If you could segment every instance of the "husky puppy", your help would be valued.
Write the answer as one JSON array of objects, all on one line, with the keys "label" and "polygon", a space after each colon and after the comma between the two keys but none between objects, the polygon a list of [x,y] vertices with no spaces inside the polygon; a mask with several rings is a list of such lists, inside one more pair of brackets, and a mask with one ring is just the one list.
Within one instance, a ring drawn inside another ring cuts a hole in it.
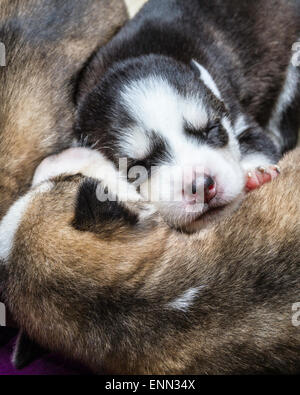
[{"label": "husky puppy", "polygon": [[5,273],[5,299],[16,321],[40,346],[63,353],[86,364],[96,373],[105,372],[124,374],[230,374],[253,373],[300,373],[300,330],[295,308],[300,300],[300,212],[299,208],[300,162],[300,150],[291,153],[281,162],[282,176],[246,197],[239,211],[206,232],[189,236],[171,229],[139,199],[133,186],[125,182],[129,198],[121,194],[115,199],[100,201],[97,196],[106,189],[114,196],[116,171],[111,162],[98,152],[77,148],[77,174],[73,175],[69,165],[74,151],[70,150],[57,157],[61,174],[55,174],[49,160],[49,180],[46,176],[47,166],[43,164],[44,183],[38,175],[33,188],[13,205],[0,223],[0,256],[4,262],[2,269]]},{"label": "husky puppy", "polygon": [[[75,107],[73,97],[75,80],[88,58],[114,35],[127,20],[127,13],[123,0],[0,0],[0,35],[1,49],[5,51],[5,66],[0,68],[0,221],[16,199],[30,188],[35,169],[45,157],[70,146],[74,138],[73,129]],[[36,347],[28,342],[26,336],[20,336],[15,355],[15,365],[21,367],[29,361],[28,353],[37,353]],[[11,229],[17,225],[17,216],[7,227],[1,237],[5,239]]]},{"label": "husky puppy", "polygon": [[[265,173],[265,168],[277,162],[281,154],[295,146],[299,127],[299,70],[291,64],[293,43],[300,37],[300,7],[298,1],[274,0],[243,1],[237,0],[150,0],[135,18],[127,24],[111,42],[97,53],[82,73],[77,90],[77,112],[76,131],[79,136],[86,136],[92,145],[118,166],[120,158],[126,158],[132,180],[137,178],[142,195],[155,202],[169,224],[181,229],[198,229],[234,209],[243,193],[248,173],[251,180],[248,185],[251,190],[260,184],[260,172]],[[276,175],[276,169],[270,166],[269,180]],[[161,174],[166,166],[170,170],[166,178]]]}]

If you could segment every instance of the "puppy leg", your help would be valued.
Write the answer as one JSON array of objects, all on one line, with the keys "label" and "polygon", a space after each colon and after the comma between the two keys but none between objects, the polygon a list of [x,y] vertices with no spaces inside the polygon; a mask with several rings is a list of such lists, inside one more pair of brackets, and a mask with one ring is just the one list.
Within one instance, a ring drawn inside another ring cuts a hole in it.
[{"label": "puppy leg", "polygon": [[264,184],[273,180],[280,174],[280,168],[276,165],[280,158],[280,155],[271,139],[258,127],[256,128],[251,128],[247,130],[239,136],[239,141],[242,154],[242,166],[245,172],[246,178],[246,190],[250,191],[258,188]]},{"label": "puppy leg", "polygon": [[280,169],[279,166],[275,165],[270,165],[272,166],[264,167],[259,167],[253,171],[249,171],[247,175],[246,188],[247,191],[249,191],[257,189],[264,184],[269,182],[276,178],[280,173]]}]

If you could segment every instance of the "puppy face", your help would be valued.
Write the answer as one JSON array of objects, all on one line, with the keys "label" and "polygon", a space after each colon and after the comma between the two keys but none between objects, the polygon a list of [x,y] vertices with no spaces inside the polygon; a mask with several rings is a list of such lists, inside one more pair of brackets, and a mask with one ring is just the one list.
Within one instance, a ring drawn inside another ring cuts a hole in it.
[{"label": "puppy face", "polygon": [[144,198],[154,204],[170,225],[186,230],[201,227],[234,207],[242,193],[245,183],[244,174],[240,164],[241,157],[238,143],[232,126],[216,85],[206,70],[194,61],[191,65],[184,65],[168,58],[153,56],[135,59],[120,64],[107,75],[97,88],[83,100],[79,107],[76,128],[79,135],[87,137],[90,144],[105,154],[139,190]]}]

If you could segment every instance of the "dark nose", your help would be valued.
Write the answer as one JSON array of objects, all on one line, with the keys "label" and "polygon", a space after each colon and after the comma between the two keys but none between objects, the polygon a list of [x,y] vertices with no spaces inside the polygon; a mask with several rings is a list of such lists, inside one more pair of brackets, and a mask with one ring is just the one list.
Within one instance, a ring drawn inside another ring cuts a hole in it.
[{"label": "dark nose", "polygon": [[209,203],[216,195],[216,184],[214,179],[210,176],[205,175],[204,180],[204,199],[205,203]]},{"label": "dark nose", "polygon": [[[204,182],[203,186],[204,190],[204,201],[205,203],[209,203],[216,195],[216,184],[214,179],[210,176],[205,175],[204,178]],[[194,195],[197,194],[197,180],[194,180],[192,184],[192,192]]]},{"label": "dark nose", "polygon": [[214,189],[215,183],[214,179],[210,176],[205,176],[204,179],[204,186],[205,190],[211,190],[213,187]]},{"label": "dark nose", "polygon": [[205,203],[209,203],[216,195],[217,193],[216,189],[216,185],[215,180],[210,176],[206,176],[205,174],[204,179],[204,201]]}]

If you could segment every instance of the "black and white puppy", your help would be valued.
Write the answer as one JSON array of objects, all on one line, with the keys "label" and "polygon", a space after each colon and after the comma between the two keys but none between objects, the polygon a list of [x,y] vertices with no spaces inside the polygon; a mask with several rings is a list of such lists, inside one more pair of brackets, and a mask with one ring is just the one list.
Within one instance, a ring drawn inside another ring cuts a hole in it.
[{"label": "black and white puppy", "polygon": [[[109,44],[94,55],[81,74],[76,92],[77,108],[76,134],[78,138],[88,139],[88,144],[99,150],[118,167],[120,158],[127,158],[129,169],[135,167],[136,171],[129,172],[129,177],[135,178],[139,172],[140,192],[148,198],[150,189],[152,199],[169,224],[181,229],[192,230],[205,225],[236,207],[243,193],[248,173],[260,166],[260,171],[276,163],[282,154],[296,145],[299,126],[299,113],[296,109],[300,103],[299,70],[292,63],[292,47],[300,35],[300,5],[299,1],[270,0],[246,1],[242,0],[150,0],[133,20],[129,22]],[[165,178],[159,170],[172,169]],[[141,175],[143,167],[147,174]]]}]

